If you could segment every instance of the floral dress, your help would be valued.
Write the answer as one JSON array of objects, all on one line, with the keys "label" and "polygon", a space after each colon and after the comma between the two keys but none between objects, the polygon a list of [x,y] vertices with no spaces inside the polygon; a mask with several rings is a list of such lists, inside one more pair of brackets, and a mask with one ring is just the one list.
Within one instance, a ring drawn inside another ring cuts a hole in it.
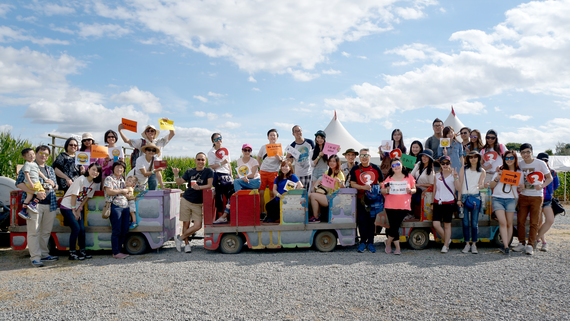
[{"label": "floral dress", "polygon": [[[125,189],[125,182],[123,177],[116,178],[114,175],[111,175],[106,178],[104,182],[104,186],[114,190],[117,189]],[[109,196],[105,192],[105,197],[106,201],[111,202],[115,205],[119,207],[124,208],[128,207],[128,201],[125,195],[121,195]]]}]

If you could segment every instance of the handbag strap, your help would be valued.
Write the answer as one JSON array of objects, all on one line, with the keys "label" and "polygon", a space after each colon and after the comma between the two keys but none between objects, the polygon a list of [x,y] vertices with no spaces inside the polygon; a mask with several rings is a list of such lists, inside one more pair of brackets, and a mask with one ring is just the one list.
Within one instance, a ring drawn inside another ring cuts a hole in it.
[{"label": "handbag strap", "polygon": [[[468,185],[467,181],[466,170],[467,170],[465,166],[463,167],[464,171],[465,183],[466,184],[467,192],[468,192]],[[468,194],[470,193],[466,193]]]},{"label": "handbag strap", "polygon": [[440,174],[441,174],[442,180],[444,184],[450,193],[453,195],[454,199],[455,200],[456,200],[455,193],[453,193],[451,189],[447,184],[445,180],[445,176],[444,178],[442,171]]}]

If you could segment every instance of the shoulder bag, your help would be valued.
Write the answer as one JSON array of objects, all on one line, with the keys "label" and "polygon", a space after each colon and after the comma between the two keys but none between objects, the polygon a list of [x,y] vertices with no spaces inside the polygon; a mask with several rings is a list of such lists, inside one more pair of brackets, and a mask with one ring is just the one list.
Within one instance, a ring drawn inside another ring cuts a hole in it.
[{"label": "shoulder bag", "polygon": [[[472,211],[481,207],[481,200],[479,196],[476,196],[471,194],[467,194],[467,195],[464,206],[470,211]],[[464,172],[465,182],[467,190],[468,192],[468,186],[466,172],[467,170],[464,166]]]}]

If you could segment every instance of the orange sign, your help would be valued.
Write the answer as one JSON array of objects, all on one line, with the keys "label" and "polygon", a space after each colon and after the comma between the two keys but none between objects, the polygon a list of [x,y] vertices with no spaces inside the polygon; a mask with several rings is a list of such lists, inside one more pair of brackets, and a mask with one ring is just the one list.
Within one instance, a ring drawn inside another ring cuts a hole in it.
[{"label": "orange sign", "polygon": [[135,121],[130,120],[123,118],[122,119],[122,124],[124,125],[124,129],[135,132],[136,134],[137,130],[137,122]]},{"label": "orange sign", "polygon": [[521,177],[522,174],[517,172],[507,170],[503,170],[501,175],[500,182],[510,185],[515,185],[515,186],[519,185]]},{"label": "orange sign", "polygon": [[268,157],[272,157],[276,155],[280,155],[281,156],[283,154],[280,143],[276,144],[269,144],[265,145],[266,147],[267,155]]},{"label": "orange sign", "polygon": [[94,158],[107,158],[108,156],[108,147],[105,146],[93,145],[91,147],[91,157]]}]

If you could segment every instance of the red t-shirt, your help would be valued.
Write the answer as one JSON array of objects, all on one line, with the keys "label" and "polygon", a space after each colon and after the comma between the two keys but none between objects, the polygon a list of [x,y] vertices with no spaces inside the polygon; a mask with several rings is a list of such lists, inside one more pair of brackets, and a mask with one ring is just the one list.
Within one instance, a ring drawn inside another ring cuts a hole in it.
[{"label": "red t-shirt", "polygon": [[[362,165],[354,166],[353,167],[350,173],[351,178],[351,182],[355,182],[360,185],[376,185],[383,181],[383,175],[379,167],[375,164],[371,164],[367,167],[363,167]],[[365,191],[358,189],[358,198],[360,198],[364,195]]]}]

